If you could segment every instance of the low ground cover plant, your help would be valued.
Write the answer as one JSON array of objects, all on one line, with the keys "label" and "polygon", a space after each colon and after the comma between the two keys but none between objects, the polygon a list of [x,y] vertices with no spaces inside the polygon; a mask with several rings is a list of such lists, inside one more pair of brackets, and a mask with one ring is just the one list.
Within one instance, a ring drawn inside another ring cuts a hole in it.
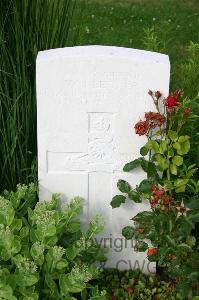
[{"label": "low ground cover plant", "polygon": [[135,203],[139,203],[147,199],[151,210],[141,212],[132,218],[134,225],[123,228],[122,233],[129,240],[133,239],[136,241],[135,250],[140,251],[147,251],[148,260],[157,262],[158,270],[165,270],[164,274],[174,280],[181,295],[186,297],[198,282],[199,274],[199,248],[195,237],[193,233],[197,222],[199,221],[199,181],[193,178],[198,169],[194,163],[190,165],[186,163],[186,156],[189,152],[190,148],[189,136],[181,133],[183,128],[189,119],[195,117],[191,113],[189,106],[190,101],[182,96],[182,92],[178,90],[171,94],[165,99],[159,91],[148,91],[154,103],[156,110],[155,112],[146,112],[144,119],[135,124],[135,133],[141,136],[146,134],[148,141],[140,150],[140,157],[126,164],[123,169],[126,172],[130,172],[137,168],[141,168],[147,173],[147,179],[143,180],[138,186],[132,187],[126,180],[119,180],[117,184],[118,188],[121,193],[113,198],[111,204],[113,208],[119,207],[123,202],[131,200]]},{"label": "low ground cover plant", "polygon": [[93,290],[90,281],[99,276],[101,270],[93,265],[94,262],[104,260],[105,258],[104,254],[93,237],[104,229],[99,215],[91,221],[86,232],[82,232],[81,224],[79,217],[83,202],[82,198],[76,197],[68,205],[60,206],[58,195],[53,196],[51,202],[37,202],[37,195],[35,186],[31,184],[28,186],[18,184],[16,192],[5,192],[0,198],[0,299],[14,300],[59,299],[65,299],[69,300],[82,299],[81,293],[84,294],[86,289],[89,288],[90,296],[86,299],[97,299],[96,296],[103,296],[104,291]]},{"label": "low ground cover plant", "polygon": [[176,290],[175,284],[171,281],[165,282],[166,281],[161,281],[159,277],[153,276],[149,276],[142,274],[140,270],[119,271],[115,269],[110,269],[108,270],[104,270],[101,276],[101,280],[99,284],[100,288],[107,290],[108,295],[110,300],[129,300],[133,299],[138,300],[159,300],[163,299],[176,300],[184,299]]}]

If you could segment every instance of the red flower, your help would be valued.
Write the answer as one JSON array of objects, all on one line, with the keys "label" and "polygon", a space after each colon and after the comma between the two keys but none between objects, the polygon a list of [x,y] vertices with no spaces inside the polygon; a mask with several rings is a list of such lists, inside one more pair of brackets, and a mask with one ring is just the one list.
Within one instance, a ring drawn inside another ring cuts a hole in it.
[{"label": "red flower", "polygon": [[170,204],[172,200],[172,196],[168,195],[166,195],[163,200],[163,204],[165,205],[169,205]]},{"label": "red flower", "polygon": [[166,117],[163,115],[159,113],[157,115],[158,123],[159,127],[160,126],[166,122]]},{"label": "red flower", "polygon": [[158,99],[159,98],[163,95],[159,92],[161,91],[156,91],[155,95]]},{"label": "red flower", "polygon": [[127,289],[126,287],[126,291],[129,293],[127,294],[133,294],[134,293],[134,289],[130,287],[129,287]]},{"label": "red flower", "polygon": [[138,121],[140,122],[136,123],[135,128],[134,126],[136,134],[137,134],[141,135],[139,136],[144,135],[148,132],[149,128],[149,122],[147,121]]},{"label": "red flower", "polygon": [[191,109],[189,108],[185,108],[184,111],[184,113],[187,117],[190,113]]},{"label": "red flower", "polygon": [[156,119],[156,117],[157,113],[153,112],[150,111],[150,112],[145,113],[145,117],[147,121]]},{"label": "red flower", "polygon": [[137,230],[140,234],[144,233],[145,229],[143,228],[138,228]]},{"label": "red flower", "polygon": [[147,256],[151,257],[149,256],[153,256],[157,254],[157,248],[151,247],[152,248],[148,248],[147,255]]},{"label": "red flower", "polygon": [[145,112],[145,117],[148,122],[149,120],[149,125],[151,128],[155,128],[157,125],[160,126],[166,122],[166,120],[165,116],[159,113],[151,112],[147,112],[146,114]]},{"label": "red flower", "polygon": [[168,96],[166,99],[165,104],[168,108],[172,108],[176,107],[179,103],[179,99],[173,96]]},{"label": "red flower", "polygon": [[163,188],[161,190],[157,190],[153,191],[153,193],[154,197],[159,199],[164,195],[165,191]]},{"label": "red flower", "polygon": [[154,207],[158,204],[158,200],[160,199],[154,199],[154,198],[150,200],[150,203],[153,208],[156,208]]},{"label": "red flower", "polygon": [[180,98],[183,94],[184,93],[180,90],[177,90],[173,92],[173,96],[177,98]]},{"label": "red flower", "polygon": [[151,191],[154,191],[158,190],[158,189],[157,185],[153,185],[152,187],[151,185]]}]

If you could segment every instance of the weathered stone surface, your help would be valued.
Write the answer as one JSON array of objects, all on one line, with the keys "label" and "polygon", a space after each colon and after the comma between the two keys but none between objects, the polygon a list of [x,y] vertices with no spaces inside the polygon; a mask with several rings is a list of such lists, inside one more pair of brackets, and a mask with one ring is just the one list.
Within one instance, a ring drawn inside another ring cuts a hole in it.
[{"label": "weathered stone surface", "polygon": [[146,273],[154,270],[154,265],[150,264],[147,269],[146,254],[134,253],[130,244],[125,245],[121,235],[122,227],[132,223],[128,220],[138,212],[147,208],[147,204],[134,204],[130,201],[118,209],[111,210],[110,202],[113,196],[118,193],[116,185],[118,179],[126,179],[134,186],[144,178],[143,172],[139,171],[129,174],[121,172],[124,163],[139,156],[139,149],[145,141],[145,137],[140,137],[135,134],[133,126],[147,111],[155,109],[147,90],[160,90],[164,95],[168,94],[169,87],[170,67],[168,56],[161,54],[139,50],[115,47],[97,46],[85,46],[50,50],[39,52],[37,60],[37,96],[38,118],[38,157],[40,196],[40,200],[48,200],[53,192],[63,193],[63,201],[77,195],[84,197],[85,201],[83,216],[84,224],[97,213],[103,215],[106,225],[105,233],[98,241],[110,247],[109,260],[105,266],[110,267],[119,267],[120,269],[137,268],[139,263]]}]

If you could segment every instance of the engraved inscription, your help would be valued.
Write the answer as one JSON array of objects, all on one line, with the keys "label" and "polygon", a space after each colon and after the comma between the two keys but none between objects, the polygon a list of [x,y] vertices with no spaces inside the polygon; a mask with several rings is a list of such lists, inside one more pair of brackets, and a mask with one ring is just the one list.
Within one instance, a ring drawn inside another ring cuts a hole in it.
[{"label": "engraved inscription", "polygon": [[65,94],[63,98],[64,102],[68,102],[72,99],[77,101],[75,102],[83,105],[88,104],[93,104],[93,102],[100,103],[104,101],[110,101],[112,95],[114,91],[117,91],[118,97],[122,95],[125,88],[127,94],[132,94],[132,92],[137,86],[141,79],[140,74],[134,70],[130,72],[96,72],[92,75],[87,78],[83,79],[77,76],[71,79],[71,77],[65,77],[64,82],[66,88],[65,90]]}]

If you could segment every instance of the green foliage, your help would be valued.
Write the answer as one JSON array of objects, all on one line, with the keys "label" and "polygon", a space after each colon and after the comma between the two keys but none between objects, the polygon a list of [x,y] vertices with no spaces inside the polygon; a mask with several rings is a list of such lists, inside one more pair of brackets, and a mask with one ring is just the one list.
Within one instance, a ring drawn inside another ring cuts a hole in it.
[{"label": "green foliage", "polygon": [[148,276],[141,274],[140,270],[120,271],[113,269],[108,269],[103,271],[99,285],[100,289],[106,290],[108,295],[109,295],[109,299],[120,300],[151,300],[158,299],[167,300],[165,299],[174,300],[181,300],[186,299],[177,292],[175,284],[171,281],[161,281],[158,277],[154,276]]},{"label": "green foliage", "polygon": [[112,209],[113,208],[119,207],[122,203],[125,203],[126,199],[126,197],[122,195],[118,195],[114,196],[111,202]]},{"label": "green foliage", "polygon": [[10,300],[18,299],[30,299],[34,300],[39,299],[78,299],[81,292],[91,289],[90,281],[97,278],[101,272],[92,264],[97,261],[104,261],[105,257],[103,252],[97,244],[95,240],[95,235],[101,232],[103,228],[100,217],[96,216],[90,223],[86,232],[82,233],[81,224],[78,218],[82,209],[83,199],[79,197],[75,197],[69,204],[60,207],[59,198],[57,195],[53,195],[52,200],[48,202],[37,202],[37,193],[34,184],[27,186],[18,184],[16,192],[6,192],[0,198],[0,209],[1,207],[0,219],[0,298]]}]

